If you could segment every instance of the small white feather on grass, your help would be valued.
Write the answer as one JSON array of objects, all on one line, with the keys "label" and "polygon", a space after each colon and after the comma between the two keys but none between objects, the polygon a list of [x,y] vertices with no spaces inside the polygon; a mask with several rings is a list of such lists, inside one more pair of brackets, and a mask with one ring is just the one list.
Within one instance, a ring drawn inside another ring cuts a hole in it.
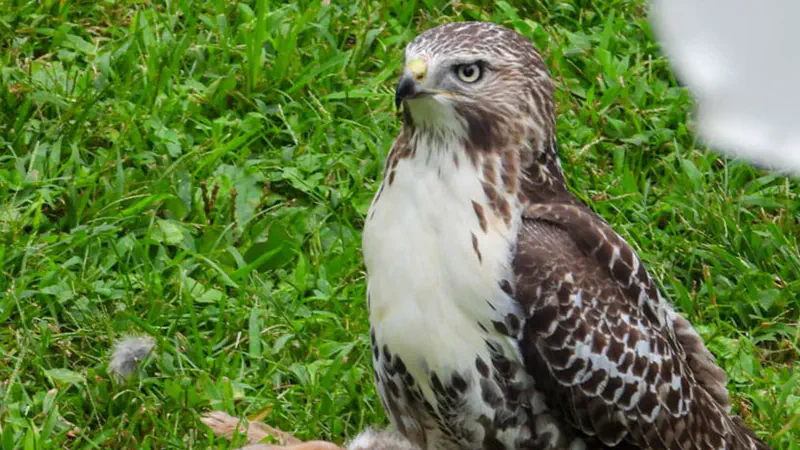
[{"label": "small white feather on grass", "polygon": [[126,336],[116,342],[114,347],[109,365],[109,373],[119,381],[123,381],[127,379],[136,371],[138,364],[148,356],[155,347],[155,340],[149,336]]}]

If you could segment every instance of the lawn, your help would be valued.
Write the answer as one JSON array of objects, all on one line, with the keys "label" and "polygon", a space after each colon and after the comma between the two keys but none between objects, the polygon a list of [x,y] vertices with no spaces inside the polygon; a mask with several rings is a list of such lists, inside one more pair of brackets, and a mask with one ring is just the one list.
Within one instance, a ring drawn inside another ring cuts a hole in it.
[{"label": "lawn", "polygon": [[[502,23],[530,37],[542,51],[557,83],[558,127],[562,158],[571,188],[634,245],[669,299],[695,324],[727,373],[735,411],[776,449],[800,449],[800,328],[800,183],[709,152],[692,134],[692,98],[673,76],[652,35],[642,0],[530,0],[513,5],[498,1],[479,6],[423,0],[402,5],[370,0],[356,2],[180,1],[5,0],[0,12],[0,449],[227,448],[228,442],[213,439],[198,420],[210,408],[258,418],[299,435],[342,441],[366,425],[387,423],[372,382],[360,233],[366,210],[379,182],[384,158],[399,125],[392,98],[405,44],[422,30],[453,20],[480,19]],[[126,333],[155,336],[158,351],[128,383],[116,383],[107,372],[111,344]]]}]

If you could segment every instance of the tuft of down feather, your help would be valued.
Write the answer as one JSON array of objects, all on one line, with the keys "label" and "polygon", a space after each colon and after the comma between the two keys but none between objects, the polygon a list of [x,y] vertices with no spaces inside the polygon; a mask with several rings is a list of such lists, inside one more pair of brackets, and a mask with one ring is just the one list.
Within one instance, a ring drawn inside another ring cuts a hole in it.
[{"label": "tuft of down feather", "polygon": [[153,338],[148,336],[126,336],[115,343],[109,365],[109,373],[119,381],[123,381],[136,371],[138,364],[148,356],[155,347],[155,342]]},{"label": "tuft of down feather", "polygon": [[399,432],[387,430],[376,430],[369,428],[361,432],[351,441],[347,445],[347,450],[418,450],[418,447],[409,441]]}]

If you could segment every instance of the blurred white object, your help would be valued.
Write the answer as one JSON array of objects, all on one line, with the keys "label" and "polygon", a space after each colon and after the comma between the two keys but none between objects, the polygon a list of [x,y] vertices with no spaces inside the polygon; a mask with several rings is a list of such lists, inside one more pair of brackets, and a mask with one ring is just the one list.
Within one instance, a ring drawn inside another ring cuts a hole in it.
[{"label": "blurred white object", "polygon": [[678,77],[690,90],[697,101],[698,133],[712,148],[736,156],[745,158],[772,169],[800,174],[800,26],[797,22],[800,17],[800,0],[652,0],[651,21],[653,30]]}]

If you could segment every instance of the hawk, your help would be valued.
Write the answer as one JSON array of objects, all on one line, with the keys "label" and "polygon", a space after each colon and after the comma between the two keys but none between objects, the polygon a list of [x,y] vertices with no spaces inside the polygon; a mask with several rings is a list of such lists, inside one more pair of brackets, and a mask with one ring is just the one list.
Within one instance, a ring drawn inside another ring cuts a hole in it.
[{"label": "hawk", "polygon": [[422,449],[743,449],[768,449],[740,419],[731,415],[725,376],[691,324],[675,312],[661,294],[631,246],[567,189],[557,153],[553,82],[539,53],[525,37],[498,25],[478,21],[438,26],[419,35],[405,49],[405,69],[397,87],[395,101],[403,112],[403,124],[386,160],[383,180],[369,210],[363,234],[371,340],[376,383],[386,413],[397,430]]}]

